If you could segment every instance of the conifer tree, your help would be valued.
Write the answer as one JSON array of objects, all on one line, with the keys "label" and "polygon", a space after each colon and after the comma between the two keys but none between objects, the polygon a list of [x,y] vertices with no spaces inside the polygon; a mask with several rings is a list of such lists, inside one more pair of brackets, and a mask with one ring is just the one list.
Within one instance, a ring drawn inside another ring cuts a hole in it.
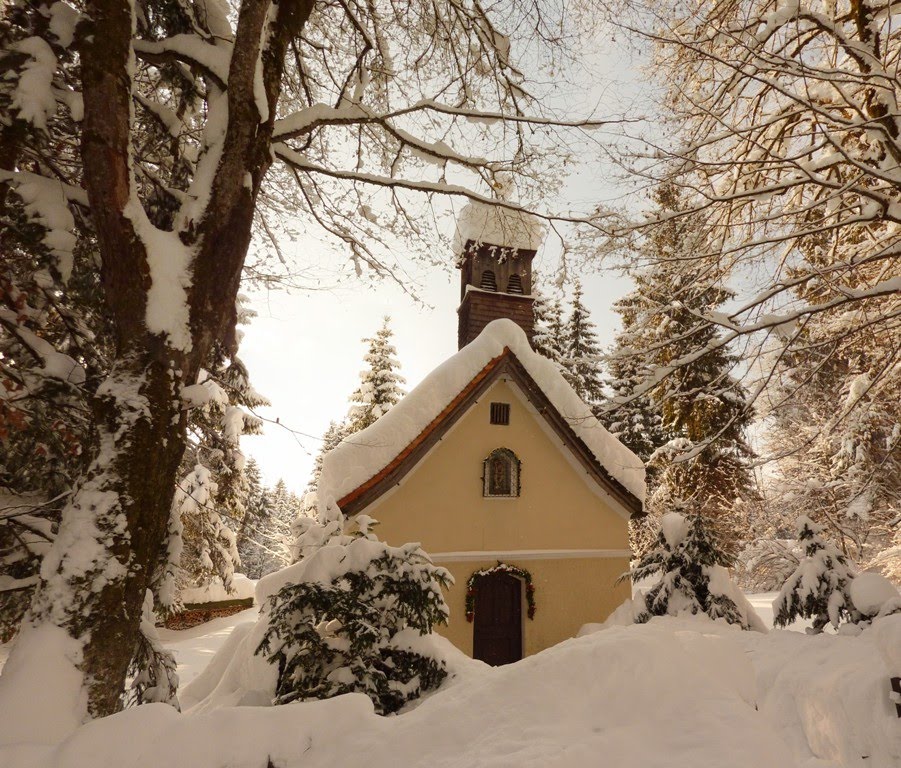
[{"label": "conifer tree", "polygon": [[369,366],[360,373],[360,384],[351,396],[351,405],[348,415],[347,425],[350,433],[357,432],[368,427],[400,400],[404,393],[400,386],[406,380],[396,372],[401,367],[396,357],[396,350],[391,341],[393,334],[389,326],[390,317],[385,316],[381,327],[374,336],[363,340],[369,347],[363,361]]},{"label": "conifer tree", "polygon": [[[619,408],[632,404],[642,412],[641,396],[648,395],[652,421],[659,414],[659,428],[665,441],[648,458],[653,485],[648,507],[659,512],[671,509],[676,500],[687,503],[692,511],[709,517],[726,549],[734,555],[738,549],[741,525],[736,519],[737,500],[757,497],[749,460],[753,455],[744,433],[753,417],[744,388],[732,374],[738,360],[728,349],[718,344],[718,329],[707,318],[734,295],[723,284],[723,273],[686,256],[708,248],[706,236],[696,216],[674,216],[686,206],[677,187],[664,185],[657,190],[654,197],[660,222],[644,245],[643,256],[649,267],[633,275],[637,289],[621,304],[621,311],[630,323],[624,341],[632,348],[628,356],[622,346],[615,355],[620,364],[632,368],[615,388],[631,389],[624,402],[621,398]],[[617,420],[616,406],[604,417],[610,422]],[[633,378],[645,380],[633,385]]]},{"label": "conifer tree", "polygon": [[549,298],[537,281],[537,277],[533,273],[533,285],[532,292],[535,298],[533,303],[534,325],[533,346],[535,351],[562,366],[565,353],[562,308],[559,298]]},{"label": "conifer tree", "polygon": [[606,381],[613,394],[600,417],[607,429],[646,463],[655,450],[663,445],[667,439],[662,426],[662,415],[648,392],[641,392],[642,387],[649,381],[652,367],[649,363],[649,357],[641,352],[647,343],[641,336],[643,301],[639,290],[634,290],[614,304],[614,309],[621,317],[622,328],[615,336],[613,348],[605,357],[607,373]]},{"label": "conifer tree", "polygon": [[803,516],[797,520],[797,535],[799,542],[804,548],[805,555],[795,571],[785,583],[773,604],[774,624],[785,627],[800,617],[814,620],[810,632],[819,633],[830,623],[836,629],[842,620],[857,621],[859,616],[850,596],[850,588],[854,575],[844,555],[831,543],[823,537],[823,527]]},{"label": "conifer tree", "polygon": [[327,453],[339,445],[344,439],[348,432],[348,428],[345,422],[336,422],[332,420],[322,439],[322,444],[318,453],[315,459],[310,479],[306,491],[313,492],[318,489],[318,483],[322,468],[322,463],[324,458]]},{"label": "conifer tree", "polygon": [[243,571],[249,578],[258,579],[287,565],[291,560],[291,548],[294,538],[292,527],[301,511],[301,501],[298,496],[289,490],[283,479],[279,479],[274,487],[261,493],[260,511],[247,524],[242,535],[242,543],[240,548]]},{"label": "conifer tree", "polygon": [[580,281],[576,281],[573,293],[571,311],[563,329],[564,348],[563,369],[564,376],[583,401],[597,411],[604,397],[602,377],[600,368],[601,352],[597,337],[596,327],[590,319],[588,310],[582,302],[582,289]]},{"label": "conifer tree", "polygon": [[[275,705],[301,700],[328,698],[350,692],[360,692],[370,697],[378,714],[390,714],[428,690],[436,688],[447,675],[445,663],[414,642],[418,636],[429,635],[435,623],[447,623],[448,611],[441,590],[454,582],[449,572],[434,565],[418,543],[392,547],[379,541],[370,529],[377,522],[362,514],[355,518],[356,530],[344,534],[344,519],[339,513],[332,520],[304,519],[297,545],[303,557],[292,569],[292,581],[271,598],[261,615],[268,627],[256,652],[278,667]],[[322,562],[329,562],[328,570],[333,576],[331,583],[322,583]]]},{"label": "conifer tree", "polygon": [[[645,623],[653,616],[703,613],[714,619],[722,618],[745,629],[765,629],[751,607],[742,600],[738,589],[731,581],[726,568],[733,562],[721,545],[708,520],[697,514],[684,515],[679,512],[668,512],[662,517],[655,547],[645,554],[631,571],[632,582],[657,577],[657,581],[645,594],[639,593],[637,623]],[[685,510],[685,503],[675,503],[675,508]]]}]

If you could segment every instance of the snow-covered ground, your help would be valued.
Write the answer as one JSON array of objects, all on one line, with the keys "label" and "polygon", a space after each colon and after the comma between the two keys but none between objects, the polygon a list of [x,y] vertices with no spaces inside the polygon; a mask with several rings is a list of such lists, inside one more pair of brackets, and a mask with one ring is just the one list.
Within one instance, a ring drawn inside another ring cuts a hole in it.
[{"label": "snow-covered ground", "polygon": [[[861,634],[808,636],[800,632],[749,633],[702,618],[662,618],[642,626],[612,627],[569,641],[509,667],[491,668],[447,649],[455,677],[440,690],[398,717],[377,717],[363,695],[277,707],[224,707],[199,714],[180,715],[165,705],[149,705],[85,726],[59,748],[27,746],[0,749],[0,764],[6,768],[84,768],[88,766],[189,766],[193,768],[264,768],[269,758],[276,767],[457,768],[573,768],[603,764],[675,768],[851,768],[897,768],[901,763],[901,724],[888,697],[888,677],[901,673],[901,614],[881,619]],[[195,678],[234,628],[256,618],[254,608],[186,631],[162,631],[163,641],[176,652],[183,683]],[[751,595],[751,602],[764,614],[773,595]]]}]

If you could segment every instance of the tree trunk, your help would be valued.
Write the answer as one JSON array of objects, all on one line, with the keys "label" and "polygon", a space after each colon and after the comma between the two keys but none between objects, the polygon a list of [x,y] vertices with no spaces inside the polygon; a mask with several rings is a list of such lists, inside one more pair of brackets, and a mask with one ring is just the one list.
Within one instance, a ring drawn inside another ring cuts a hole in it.
[{"label": "tree trunk", "polygon": [[[118,349],[112,372],[93,398],[98,431],[97,454],[63,513],[59,534],[45,560],[32,607],[6,668],[15,674],[0,676],[0,711],[14,713],[6,723],[0,721],[0,743],[7,732],[16,741],[47,741],[46,724],[27,714],[14,718],[22,681],[46,680],[43,663],[27,650],[42,628],[59,628],[47,652],[68,657],[65,678],[35,693],[41,718],[72,724],[73,707],[76,721],[112,714],[121,707],[127,672],[136,647],[145,592],[161,559],[185,439],[186,417],[179,400],[182,385],[193,384],[214,343],[233,339],[237,291],[251,233],[256,196],[271,161],[270,145],[286,48],[310,15],[314,0],[281,0],[267,50],[263,52],[263,82],[269,106],[269,118],[261,124],[254,95],[257,64],[271,0],[243,0],[229,75],[229,125],[205,214],[199,225],[179,234],[181,242],[193,248],[189,297],[191,348],[175,349],[165,335],[151,334],[146,325],[147,292],[152,284],[145,243],[136,231],[132,217],[139,204],[129,163],[131,92],[130,62],[133,5],[125,0],[92,0],[87,7],[90,24],[82,53],[84,108],[82,151],[86,185],[101,254],[105,301],[116,326]],[[64,738],[63,728],[51,738]]]}]

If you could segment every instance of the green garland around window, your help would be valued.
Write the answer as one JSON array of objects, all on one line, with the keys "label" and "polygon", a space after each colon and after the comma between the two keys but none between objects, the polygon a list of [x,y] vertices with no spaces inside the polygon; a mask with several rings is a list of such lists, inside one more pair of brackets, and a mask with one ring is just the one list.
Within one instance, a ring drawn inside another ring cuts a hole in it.
[{"label": "green garland around window", "polygon": [[535,600],[535,589],[531,573],[524,569],[498,561],[498,565],[476,571],[468,578],[465,604],[466,618],[468,622],[473,622],[475,610],[476,584],[479,577],[500,572],[507,573],[523,580],[526,586],[527,614],[529,619],[534,619],[536,607]]}]

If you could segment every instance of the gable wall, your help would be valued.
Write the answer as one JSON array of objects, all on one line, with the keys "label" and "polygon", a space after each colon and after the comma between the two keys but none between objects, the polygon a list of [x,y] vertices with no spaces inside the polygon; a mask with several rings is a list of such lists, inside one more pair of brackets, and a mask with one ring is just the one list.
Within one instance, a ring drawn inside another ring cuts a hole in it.
[{"label": "gable wall", "polygon": [[[588,549],[628,549],[628,521],[594,491],[594,481],[567,460],[560,439],[547,433],[539,416],[533,415],[513,385],[500,381],[490,388],[418,465],[394,489],[364,511],[379,520],[378,535],[393,545],[416,540],[432,553],[483,550]],[[482,463],[487,455],[499,446],[513,450],[521,461],[521,495],[517,498],[483,498],[482,493]],[[493,401],[510,402],[510,426],[489,424],[489,404]]]},{"label": "gable wall", "polygon": [[[450,626],[437,628],[464,652],[472,654],[472,625],[465,620],[466,581],[475,570],[495,565],[498,559],[531,571],[536,587],[536,619],[523,619],[524,652],[529,655],[572,636],[582,624],[601,621],[631,593],[628,581],[617,584],[617,577],[628,569],[628,521],[592,489],[597,487],[584,470],[565,459],[568,450],[531,408],[515,386],[501,381],[490,388],[414,469],[404,477],[400,485],[363,511],[381,522],[375,532],[393,546],[418,540],[438,563],[450,569],[456,582],[446,596],[451,612]],[[520,498],[483,498],[482,493],[482,460],[498,446],[513,450],[522,462]],[[510,426],[489,424],[489,404],[493,401],[510,403]],[[604,550],[586,556],[585,551]],[[583,550],[569,555],[565,550]]]}]

